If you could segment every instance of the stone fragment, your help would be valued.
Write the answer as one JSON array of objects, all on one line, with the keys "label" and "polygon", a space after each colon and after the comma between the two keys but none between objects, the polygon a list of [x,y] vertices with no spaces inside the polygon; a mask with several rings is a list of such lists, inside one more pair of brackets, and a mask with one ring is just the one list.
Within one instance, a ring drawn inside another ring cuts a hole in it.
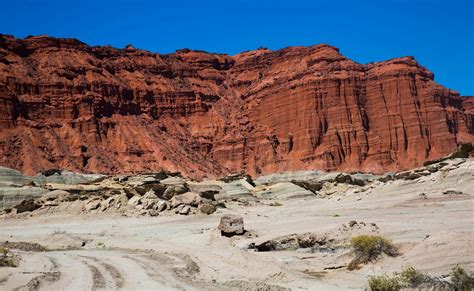
[{"label": "stone fragment", "polygon": [[129,199],[131,200],[128,201],[128,205],[136,206],[137,205],[141,204],[141,197],[137,196],[135,196]]},{"label": "stone fragment", "polygon": [[224,215],[226,216],[222,216],[218,228],[221,232],[221,236],[231,237],[235,235],[240,235],[244,234],[245,230],[244,229],[244,222],[242,217],[234,215]]},{"label": "stone fragment", "polygon": [[171,203],[171,207],[173,208],[181,204],[193,206],[199,206],[197,205],[201,202],[201,198],[197,193],[191,192],[186,192],[186,193],[173,196],[170,202]]},{"label": "stone fragment", "polygon": [[216,206],[213,205],[209,203],[202,203],[199,208],[201,212],[208,215],[214,213],[216,210]]}]

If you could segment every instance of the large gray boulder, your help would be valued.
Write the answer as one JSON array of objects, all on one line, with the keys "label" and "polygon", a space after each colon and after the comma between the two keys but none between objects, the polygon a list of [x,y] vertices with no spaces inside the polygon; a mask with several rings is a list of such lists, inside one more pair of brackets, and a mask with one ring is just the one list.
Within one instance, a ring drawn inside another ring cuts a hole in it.
[{"label": "large gray boulder", "polygon": [[234,215],[226,215],[222,217],[219,225],[218,228],[221,232],[222,237],[223,236],[230,237],[237,235],[241,235],[245,233],[244,226],[244,222],[242,217]]},{"label": "large gray boulder", "polygon": [[173,196],[170,202],[172,208],[176,207],[181,204],[193,206],[199,206],[197,205],[201,202],[201,198],[197,193],[191,192],[186,192],[186,193]]},{"label": "large gray boulder", "polygon": [[214,213],[216,210],[216,206],[210,203],[202,203],[199,208],[201,212],[208,215]]}]

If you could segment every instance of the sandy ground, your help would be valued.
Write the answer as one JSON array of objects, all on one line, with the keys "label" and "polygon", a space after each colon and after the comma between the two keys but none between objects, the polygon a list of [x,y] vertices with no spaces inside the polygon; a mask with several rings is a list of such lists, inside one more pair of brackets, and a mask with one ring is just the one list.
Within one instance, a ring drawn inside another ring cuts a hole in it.
[{"label": "sandy ground", "polygon": [[[180,289],[192,290],[255,289],[271,290],[281,288],[313,290],[362,290],[365,286],[369,275],[396,272],[409,265],[435,276],[447,275],[456,264],[474,272],[474,161],[469,161],[460,167],[449,172],[441,172],[413,181],[392,181],[362,193],[334,195],[328,198],[309,197],[279,201],[283,206],[242,206],[231,204],[211,215],[148,217],[79,216],[57,215],[0,221],[0,241],[37,242],[54,251],[30,252],[18,251],[22,258],[18,268],[0,268],[0,290],[16,289],[73,290],[115,289],[120,288],[133,290]],[[352,258],[349,248],[342,247],[331,252],[315,251],[308,249],[262,252],[244,249],[251,242],[258,242],[289,234],[308,232],[324,234],[337,240],[347,240],[360,233],[375,233],[391,239],[402,253],[397,257],[384,257],[355,271],[349,271],[344,267]],[[230,213],[243,216],[246,227],[255,237],[222,237],[216,228],[222,215]],[[347,227],[350,220],[365,222],[367,226]],[[442,194],[446,190],[458,190],[464,194]],[[372,227],[369,223],[375,223],[378,228]],[[427,198],[419,196],[423,191]]]}]

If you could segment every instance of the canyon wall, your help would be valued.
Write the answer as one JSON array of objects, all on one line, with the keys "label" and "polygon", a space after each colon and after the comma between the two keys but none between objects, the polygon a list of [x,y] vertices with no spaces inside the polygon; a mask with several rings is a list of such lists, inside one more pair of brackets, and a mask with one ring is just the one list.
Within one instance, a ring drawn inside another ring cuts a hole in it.
[{"label": "canyon wall", "polygon": [[212,177],[243,171],[253,175],[289,170],[313,169],[374,172],[394,171],[419,166],[426,160],[435,159],[454,151],[459,144],[474,141],[474,97],[465,97],[434,82],[434,75],[409,56],[365,65],[354,62],[340,54],[337,48],[327,45],[287,48],[276,51],[261,49],[241,53],[234,56],[182,49],[170,54],[158,54],[134,48],[92,47],[73,39],[63,39],[41,36],[20,39],[0,34],[0,165],[17,169],[29,174],[52,168],[111,174],[161,170],[179,171],[194,178]]}]

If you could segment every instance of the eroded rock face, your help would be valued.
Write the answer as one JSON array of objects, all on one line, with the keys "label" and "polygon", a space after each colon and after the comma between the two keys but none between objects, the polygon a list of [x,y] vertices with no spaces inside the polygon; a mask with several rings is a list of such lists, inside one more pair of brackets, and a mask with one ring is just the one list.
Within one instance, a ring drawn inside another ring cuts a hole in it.
[{"label": "eroded rock face", "polygon": [[0,34],[0,164],[31,174],[53,168],[114,174],[166,169],[194,177],[214,177],[242,170],[252,175],[288,170],[315,169],[349,171],[392,171],[421,165],[426,160],[436,159],[453,151],[459,143],[474,141],[474,98],[461,98],[458,94],[435,83],[433,74],[410,57],[362,65],[345,58],[336,48],[326,45],[307,47],[291,47],[276,51],[261,49],[232,56],[181,49],[173,54],[161,55],[133,48],[91,47],[77,40],[39,36],[22,39]]}]

